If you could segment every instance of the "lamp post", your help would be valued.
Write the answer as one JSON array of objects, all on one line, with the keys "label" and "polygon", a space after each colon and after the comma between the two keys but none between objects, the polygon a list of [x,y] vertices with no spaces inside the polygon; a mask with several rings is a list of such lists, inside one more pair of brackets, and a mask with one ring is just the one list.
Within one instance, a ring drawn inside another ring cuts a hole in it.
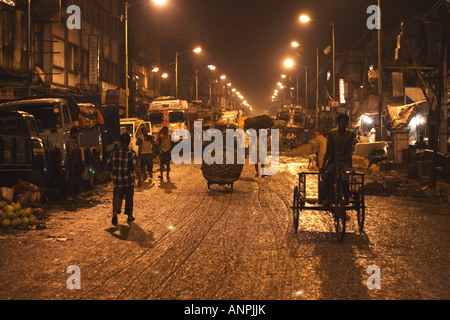
[{"label": "lamp post", "polygon": [[[379,27],[377,31],[378,37],[378,74],[378,84],[379,106],[378,110],[379,124],[379,135],[380,141],[383,141],[382,120],[382,108],[383,104],[382,91],[382,63],[381,58],[382,60],[381,53],[381,20],[380,13],[377,18]],[[378,8],[380,8],[380,0],[378,0]]]},{"label": "lamp post", "polygon": [[[125,87],[126,99],[125,104],[126,104],[125,108],[126,118],[128,118],[129,112],[129,83],[128,79],[129,75],[128,48],[128,8],[129,8],[136,5],[149,2],[149,0],[143,0],[135,2],[129,4],[129,2],[125,2],[125,13],[124,17],[125,27]],[[166,0],[150,0],[157,5],[162,5],[166,3]]]},{"label": "lamp post", "polygon": [[324,23],[332,27],[332,50],[333,70],[333,100],[335,99],[336,95],[336,89],[335,82],[336,84],[335,77],[335,27],[334,20],[330,22],[325,21],[316,19],[311,19],[309,16],[305,15],[301,15],[299,20],[303,23],[308,23],[306,22],[312,21]]},{"label": "lamp post", "polygon": [[178,61],[178,57],[183,54],[186,53],[192,52],[196,53],[200,53],[202,49],[199,47],[198,47],[194,49],[195,50],[180,53],[178,52],[175,53],[175,99],[178,99]]},{"label": "lamp post", "polygon": [[320,118],[319,99],[319,60],[318,47],[316,47],[316,127],[318,131],[319,129],[320,121],[319,116]]},{"label": "lamp post", "polygon": [[[209,74],[209,103],[212,103],[212,85],[211,76],[211,72]],[[213,65],[208,65],[207,67],[210,71],[213,71],[217,68]]]}]

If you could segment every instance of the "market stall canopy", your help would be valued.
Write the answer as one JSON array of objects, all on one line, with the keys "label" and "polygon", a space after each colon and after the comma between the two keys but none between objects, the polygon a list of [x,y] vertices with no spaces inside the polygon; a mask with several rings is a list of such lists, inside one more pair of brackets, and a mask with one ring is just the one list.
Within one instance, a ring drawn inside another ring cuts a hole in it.
[{"label": "market stall canopy", "polygon": [[358,124],[360,119],[363,114],[378,114],[379,102],[379,96],[375,95],[370,95],[367,99],[363,100],[360,104],[356,104],[350,115],[350,122],[354,127],[357,122]]},{"label": "market stall canopy", "polygon": [[392,129],[400,129],[406,127],[409,123],[413,117],[415,117],[417,113],[426,109],[427,105],[427,100],[422,100],[414,103],[404,105],[394,106],[388,105],[388,111]]}]

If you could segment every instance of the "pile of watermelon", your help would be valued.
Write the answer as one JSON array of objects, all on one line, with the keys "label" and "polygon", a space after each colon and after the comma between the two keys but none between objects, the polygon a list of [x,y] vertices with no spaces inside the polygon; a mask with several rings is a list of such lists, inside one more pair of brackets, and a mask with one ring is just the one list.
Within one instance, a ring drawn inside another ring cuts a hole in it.
[{"label": "pile of watermelon", "polygon": [[8,204],[3,206],[0,212],[0,226],[7,227],[15,227],[32,225],[37,223],[36,214],[42,213],[42,208],[33,208],[29,207],[24,209],[19,203],[14,203],[12,204]]}]

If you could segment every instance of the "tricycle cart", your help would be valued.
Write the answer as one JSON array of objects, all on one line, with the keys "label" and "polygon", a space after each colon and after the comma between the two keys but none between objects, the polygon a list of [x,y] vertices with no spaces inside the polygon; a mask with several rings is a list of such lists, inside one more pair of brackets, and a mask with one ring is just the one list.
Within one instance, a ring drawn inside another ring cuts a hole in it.
[{"label": "tricycle cart", "polygon": [[[338,242],[342,242],[345,235],[347,215],[348,211],[356,211],[359,231],[363,232],[365,216],[364,183],[364,174],[351,171],[337,173],[336,175],[333,193],[330,198],[333,200],[329,205],[325,206],[320,204],[322,189],[321,173],[317,172],[300,172],[298,186],[295,186],[294,190],[292,211],[293,209],[293,222],[295,231],[297,231],[299,226],[299,217],[300,211],[314,210],[315,211],[322,211],[331,215],[334,220],[336,234]],[[346,188],[343,182],[344,175],[348,176],[348,187]],[[312,182],[317,182],[317,192],[314,192],[315,186],[311,187]]]}]

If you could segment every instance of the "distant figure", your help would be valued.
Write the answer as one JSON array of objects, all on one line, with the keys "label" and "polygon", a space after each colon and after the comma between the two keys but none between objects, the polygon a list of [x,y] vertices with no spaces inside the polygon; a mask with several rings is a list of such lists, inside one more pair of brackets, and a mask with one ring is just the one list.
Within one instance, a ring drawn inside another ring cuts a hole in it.
[{"label": "distant figure", "polygon": [[137,157],[135,151],[129,148],[131,138],[128,133],[123,133],[120,137],[120,147],[112,152],[111,156],[108,160],[108,165],[110,165],[113,176],[113,183],[114,187],[113,192],[113,213],[112,224],[116,226],[118,221],[117,216],[121,211],[123,199],[125,196],[125,213],[128,217],[127,221],[131,222],[135,220],[133,213],[134,183],[135,183],[134,172],[136,172],[138,177],[138,188],[141,184],[141,174]]},{"label": "distant figure", "polygon": [[[267,175],[262,174],[262,168],[265,168],[265,166],[261,161],[260,154],[260,150],[259,152],[261,141],[259,140],[263,138],[259,135],[259,130],[256,130],[257,136],[257,159],[255,165],[255,177],[259,177],[259,172],[261,168],[261,177],[266,177]],[[271,141],[270,138],[270,129],[267,129],[267,134],[266,138],[267,142],[267,147],[269,150]],[[266,158],[264,162],[268,161],[267,160]]]},{"label": "distant figure", "polygon": [[427,149],[427,144],[424,140],[424,137],[422,136],[420,136],[419,139],[420,140],[416,142],[415,145],[417,149]]},{"label": "distant figure", "polygon": [[321,134],[319,130],[315,130],[315,138],[313,141],[313,151],[316,156],[317,161],[316,163],[319,170],[322,166],[327,146],[327,139]]},{"label": "distant figure", "polygon": [[66,144],[66,150],[65,165],[68,172],[67,183],[67,195],[66,199],[70,201],[76,198],[81,186],[81,176],[83,167],[82,160],[82,151],[80,148],[78,139],[80,131],[76,126],[70,130],[70,137]]},{"label": "distant figure", "polygon": [[154,137],[148,134],[150,130],[146,127],[141,128],[142,136],[138,138],[137,143],[139,147],[138,151],[138,155],[141,166],[141,171],[144,176],[143,180],[147,180],[147,171],[148,171],[150,179],[154,178],[153,177],[153,161],[154,157],[153,153],[154,143]]},{"label": "distant figure", "polygon": [[366,143],[369,142],[369,139],[367,131],[366,133],[365,131],[361,137],[360,135],[360,141],[358,142],[362,143]]},{"label": "distant figure", "polygon": [[376,142],[376,132],[375,128],[372,128],[370,132],[369,138],[369,142],[374,143],[372,142]]},{"label": "distant figure", "polygon": [[163,178],[164,167],[166,167],[167,172],[166,176],[168,181],[169,179],[170,181],[169,171],[170,173],[171,150],[172,147],[170,135],[168,133],[168,127],[164,126],[158,135],[157,143],[161,152],[159,156],[160,162],[160,173],[159,177],[162,182]]}]

